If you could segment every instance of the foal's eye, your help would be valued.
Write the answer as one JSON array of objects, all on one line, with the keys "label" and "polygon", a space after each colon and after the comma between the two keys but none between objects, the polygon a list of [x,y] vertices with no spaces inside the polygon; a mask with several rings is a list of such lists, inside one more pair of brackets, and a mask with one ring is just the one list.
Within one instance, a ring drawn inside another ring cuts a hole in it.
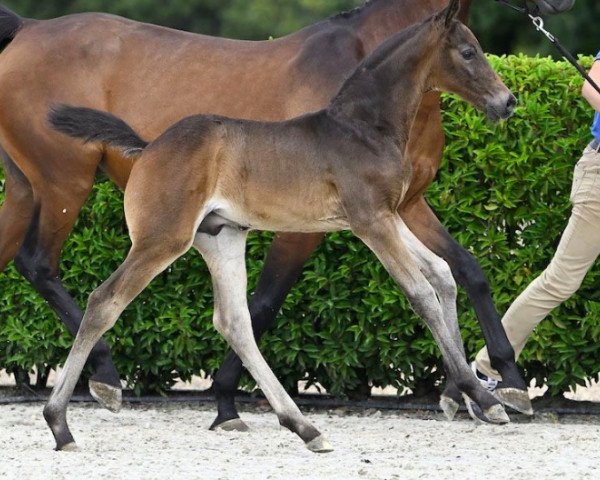
[{"label": "foal's eye", "polygon": [[474,58],[475,56],[475,51],[472,49],[466,49],[461,52],[462,57],[466,60],[470,60]]}]

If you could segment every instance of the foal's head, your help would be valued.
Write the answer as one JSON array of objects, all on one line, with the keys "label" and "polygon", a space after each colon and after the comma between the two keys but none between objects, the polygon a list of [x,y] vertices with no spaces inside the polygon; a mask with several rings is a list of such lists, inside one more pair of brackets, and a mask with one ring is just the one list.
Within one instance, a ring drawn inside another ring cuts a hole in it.
[{"label": "foal's head", "polygon": [[459,0],[452,0],[447,8],[431,18],[430,30],[433,38],[440,34],[441,38],[434,38],[436,45],[432,60],[432,68],[427,87],[457,94],[477,108],[483,111],[493,120],[511,117],[517,100],[511,93],[491,67],[473,33],[463,24],[455,18],[459,9]]}]

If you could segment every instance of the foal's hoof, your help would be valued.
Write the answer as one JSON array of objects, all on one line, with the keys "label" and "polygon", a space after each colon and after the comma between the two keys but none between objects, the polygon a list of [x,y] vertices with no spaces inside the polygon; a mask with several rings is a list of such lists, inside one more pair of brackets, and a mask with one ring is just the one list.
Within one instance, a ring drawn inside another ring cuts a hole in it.
[{"label": "foal's hoof", "polygon": [[468,396],[464,395],[465,403],[469,414],[474,421],[481,423],[504,424],[510,423],[510,419],[501,404],[497,404],[484,411]]},{"label": "foal's hoof", "polygon": [[332,447],[325,437],[323,435],[319,435],[319,436],[310,441],[306,443],[306,447],[311,451],[315,453],[328,453],[333,451]]},{"label": "foal's hoof", "polygon": [[70,442],[57,449],[57,451],[72,452],[79,452],[80,450],[76,443],[74,442]]},{"label": "foal's hoof", "polygon": [[514,388],[496,388],[494,395],[505,405],[523,414],[531,416],[534,413],[530,399],[527,391]]},{"label": "foal's hoof", "polygon": [[250,430],[248,426],[246,425],[244,421],[239,418],[235,418],[224,422],[211,428],[211,430],[215,430],[219,429],[225,431],[231,431],[246,432]]},{"label": "foal's hoof", "polygon": [[499,424],[505,424],[510,423],[510,419],[505,411],[503,405],[497,404],[484,411],[484,415],[488,418],[490,423]]},{"label": "foal's hoof", "polygon": [[439,405],[448,421],[452,421],[454,419],[455,415],[459,408],[459,403],[453,399],[445,395],[441,395]]},{"label": "foal's hoof", "polygon": [[114,387],[104,383],[98,382],[90,379],[88,383],[90,394],[101,406],[114,413],[118,413],[121,409],[122,405],[122,391],[120,388]]}]

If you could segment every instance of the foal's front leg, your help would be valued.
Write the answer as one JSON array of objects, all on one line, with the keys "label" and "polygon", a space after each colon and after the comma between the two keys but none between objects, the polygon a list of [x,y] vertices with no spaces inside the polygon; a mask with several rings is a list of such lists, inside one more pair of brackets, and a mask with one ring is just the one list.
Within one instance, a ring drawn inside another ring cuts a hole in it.
[{"label": "foal's front leg", "polygon": [[[406,242],[407,247],[414,256],[421,270],[436,291],[442,310],[442,316],[455,342],[459,346],[461,355],[467,361],[458,323],[456,304],[457,294],[456,285],[448,264],[425,246],[402,221],[399,234]],[[440,399],[440,405],[444,413],[449,420],[453,419],[459,407],[458,399],[460,399],[461,394],[457,387],[457,399],[446,397],[443,393]],[[454,385],[453,380],[448,380]]]},{"label": "foal's front leg", "polygon": [[[529,415],[533,413],[526,385],[516,365],[514,351],[510,344],[492,300],[489,286],[483,272],[476,259],[452,238],[439,221],[422,196],[417,201],[404,208],[400,215],[414,233],[427,247],[447,261],[457,282],[464,287],[474,308],[489,350],[492,364],[502,377],[501,385],[496,389],[495,394],[505,404],[518,411]],[[442,396],[458,402],[461,396],[450,378]]]},{"label": "foal's front leg", "polygon": [[[481,386],[471,371],[466,361],[462,343],[456,339],[458,328],[449,328],[443,314],[448,312],[448,305],[444,309],[436,297],[436,291],[418,267],[419,262],[411,250],[419,255],[423,268],[425,254],[419,242],[415,242],[414,236],[407,234],[406,243],[401,235],[407,231],[407,227],[398,215],[390,213],[381,215],[375,220],[370,220],[366,223],[350,221],[353,231],[377,256],[389,273],[403,290],[416,313],[426,322],[442,352],[446,370],[455,380],[460,389],[475,401],[490,420],[496,423],[507,423],[509,420],[500,402]],[[455,314],[450,307],[450,313],[455,318],[447,320],[456,324]],[[451,301],[454,294],[450,291],[450,296],[446,299]]]},{"label": "foal's front leg", "polygon": [[[405,224],[401,221],[400,236],[404,239],[409,250],[414,256],[422,272],[433,287],[438,297],[442,310],[442,317],[456,344],[460,349],[461,356],[466,362],[466,356],[458,323],[456,304],[456,285],[448,263],[427,248]],[[440,405],[444,413],[449,420],[453,419],[459,406],[458,400],[462,394],[449,374],[448,383],[456,389],[456,396],[447,397],[448,386],[441,396]],[[500,419],[495,418],[489,419],[482,415],[476,416],[469,407],[469,414],[479,420],[494,423],[505,420],[504,412],[500,412]],[[469,399],[466,406],[472,406]]]},{"label": "foal's front leg", "polygon": [[242,361],[244,365],[257,382],[275,411],[281,424],[302,438],[310,450],[319,453],[332,451],[331,446],[325,438],[303,415],[277,379],[260,352],[254,337],[247,302],[247,281],[245,259],[246,232],[230,227],[224,227],[216,237],[201,233],[196,234],[194,245],[202,255],[208,266],[212,277],[215,306],[213,319],[215,327],[224,337]]}]

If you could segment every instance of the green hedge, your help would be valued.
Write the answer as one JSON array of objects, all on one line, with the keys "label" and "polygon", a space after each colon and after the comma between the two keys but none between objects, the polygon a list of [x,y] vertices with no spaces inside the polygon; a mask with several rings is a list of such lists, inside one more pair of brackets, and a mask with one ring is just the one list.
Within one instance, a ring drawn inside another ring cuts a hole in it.
[{"label": "green hedge", "polygon": [[[479,259],[490,281],[498,311],[503,312],[522,289],[543,270],[551,258],[569,213],[568,200],[573,167],[589,137],[590,109],[579,96],[581,81],[571,66],[546,59],[520,57],[491,57],[507,84],[518,94],[521,103],[513,120],[495,126],[460,100],[446,96],[444,102],[447,149],[437,182],[431,188],[427,197],[450,232]],[[370,252],[348,233],[330,235],[304,270],[302,280],[289,296],[274,330],[262,342],[262,351],[284,384],[290,388],[300,379],[318,381],[337,395],[350,395],[369,379],[375,385],[413,388],[438,382],[442,378],[440,355],[429,333],[408,307],[405,299]],[[199,255],[191,252],[166,271],[129,307],[108,337],[120,373],[137,392],[166,390],[177,376],[187,379],[201,371],[214,372],[227,348],[211,325],[212,303],[209,275]],[[527,378],[547,379],[553,392],[558,392],[600,370],[600,305],[594,301],[600,279],[597,267],[590,272],[581,291],[552,314],[533,335],[520,361]],[[118,266],[129,246],[123,219],[121,193],[107,181],[98,182],[64,250],[62,269],[63,281],[82,306],[90,292]],[[42,367],[62,363],[72,340],[55,315],[11,266],[0,278],[0,316],[0,366]],[[463,336],[470,354],[482,346],[482,336],[464,292],[459,293],[459,313]],[[248,249],[249,285],[254,285],[272,235],[252,233]]]}]

